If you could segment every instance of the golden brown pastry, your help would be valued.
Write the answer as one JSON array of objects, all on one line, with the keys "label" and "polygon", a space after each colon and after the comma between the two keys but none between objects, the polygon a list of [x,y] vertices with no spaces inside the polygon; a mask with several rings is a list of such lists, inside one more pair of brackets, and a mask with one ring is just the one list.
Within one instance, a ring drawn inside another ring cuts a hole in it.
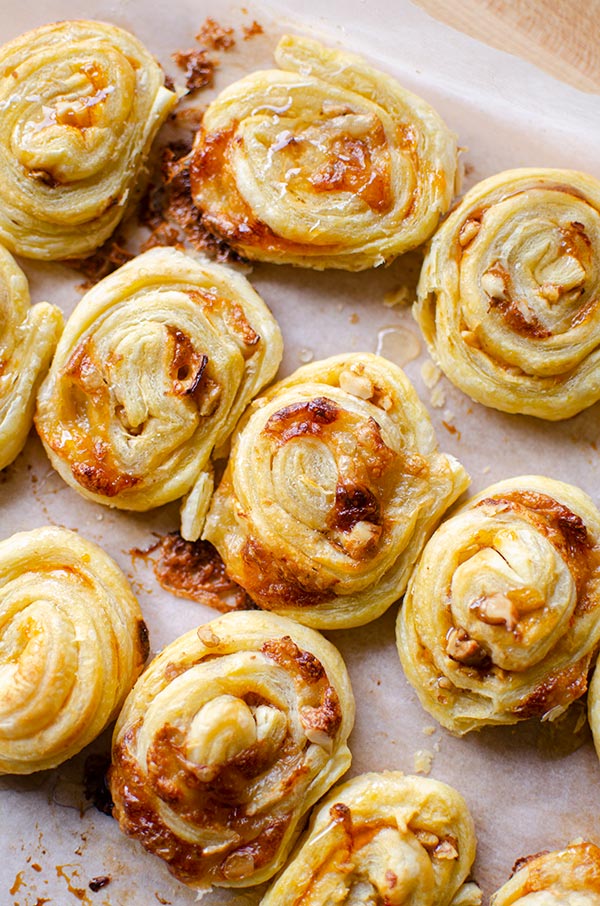
[{"label": "golden brown pastry", "polygon": [[67,323],[48,376],[39,393],[35,424],[51,461],[66,482],[91,500],[124,509],[147,510],[188,494],[182,510],[182,534],[191,541],[198,537],[213,487],[211,457],[214,448],[226,440],[249,401],[275,373],[282,355],[281,333],[269,310],[244,277],[220,265],[208,264],[174,249],[157,247],[136,258],[100,282],[82,298]]},{"label": "golden brown pastry", "polygon": [[27,279],[8,251],[0,245],[0,469],[4,468],[14,460],[23,447],[32,424],[37,389],[48,368],[63,326],[63,320],[61,310],[47,303],[39,303],[31,307]]},{"label": "golden brown pastry", "polygon": [[148,653],[148,635],[139,606],[122,572],[104,551],[74,532],[54,527],[46,527],[20,533],[0,542],[0,774],[26,774],[57,766],[89,744],[115,716],[142,669]]},{"label": "golden brown pastry", "polygon": [[424,263],[414,311],[433,358],[455,385],[480,403],[503,411],[532,415],[551,420],[567,419],[600,399],[600,181],[584,173],[553,169],[515,169],[498,174],[474,186],[437,232]]},{"label": "golden brown pastry", "polygon": [[261,606],[320,629],[358,626],[375,618],[403,594],[410,571],[425,542],[446,509],[468,485],[467,473],[454,458],[440,453],[428,415],[403,371],[386,359],[366,353],[337,356],[305,366],[271,388],[251,406],[237,429],[225,475],[213,498],[203,534],[220,552],[229,574]]},{"label": "golden brown pastry", "polygon": [[460,735],[487,724],[511,724],[526,718],[554,719],[587,690],[587,676],[600,642],[600,514],[588,496],[574,486],[540,476],[524,476],[503,481],[482,491],[442,524],[429,541],[411,578],[398,621],[398,650],[407,677],[416,690],[422,704],[442,725]]},{"label": "golden brown pastry", "polygon": [[302,816],[348,768],[351,758],[346,742],[354,721],[354,700],[345,666],[337,650],[317,632],[276,616],[253,611],[229,613],[182,636],[163,650],[147,669],[128,698],[115,729],[110,784],[116,816],[124,833],[137,838],[146,849],[162,857],[175,877],[192,887],[244,887],[266,881],[280,868],[300,830]]},{"label": "golden brown pastry", "polygon": [[98,21],[75,20],[46,25],[21,36],[0,48],[0,239],[11,250],[27,257],[50,260],[88,256],[110,236],[142,184],[142,170],[154,136],[176,102],[176,95],[164,87],[164,73],[153,57],[134,36],[116,26]]},{"label": "golden brown pastry", "polygon": [[399,772],[364,774],[336,787],[321,803],[313,814],[309,830],[290,862],[262,900],[261,906],[329,906],[333,904],[404,906],[447,906],[460,898],[460,904],[473,906],[481,902],[481,893],[475,884],[464,884],[475,857],[476,842],[473,822],[462,796],[446,784],[427,778],[406,776]]},{"label": "golden brown pastry", "polygon": [[600,849],[592,842],[571,843],[561,851],[545,852],[518,861],[515,866],[516,871],[506,883],[491,896],[490,906],[557,906],[600,906]]},{"label": "golden brown pastry", "polygon": [[283,36],[274,53],[280,69],[254,72],[227,88],[208,107],[191,156],[191,183],[194,202],[202,212],[203,223],[246,258],[322,269],[330,267],[356,271],[386,263],[429,238],[453,198],[457,167],[456,139],[438,115],[425,101],[402,88],[393,78],[367,65],[362,59],[300,36]]}]

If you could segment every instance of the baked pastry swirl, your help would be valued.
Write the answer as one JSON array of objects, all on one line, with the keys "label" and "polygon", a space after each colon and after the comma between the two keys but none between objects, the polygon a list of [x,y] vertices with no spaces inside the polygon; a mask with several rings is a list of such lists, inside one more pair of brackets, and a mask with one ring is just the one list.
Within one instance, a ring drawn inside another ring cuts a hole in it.
[{"label": "baked pastry swirl", "polygon": [[0,469],[4,468],[14,460],[25,444],[28,433],[32,425],[36,394],[40,383],[48,368],[63,326],[62,312],[56,307],[44,302],[31,306],[27,279],[8,251],[0,245]]},{"label": "baked pastry swirl", "polygon": [[27,257],[50,260],[86,257],[110,236],[141,185],[140,176],[154,136],[176,102],[176,94],[164,88],[164,73],[151,54],[134,36],[116,26],[97,21],[62,21],[28,32],[0,48],[0,240],[11,250]]},{"label": "baked pastry swirl", "polygon": [[427,778],[406,776],[399,772],[366,773],[337,787],[322,801],[312,817],[309,830],[291,861],[261,901],[261,906],[328,906],[332,904],[385,904],[395,906],[448,906],[458,894],[462,904],[479,904],[482,896],[476,885],[464,885],[475,857],[476,842],[473,822],[462,796],[446,784]]},{"label": "baked pastry swirl", "polygon": [[255,72],[228,87],[207,108],[190,159],[191,192],[205,225],[248,259],[299,265],[319,269],[332,267],[356,271],[385,263],[429,238],[453,198],[457,168],[456,139],[439,116],[425,101],[402,88],[393,78],[367,65],[363,59],[298,36],[283,36],[274,53],[280,69]]},{"label": "baked pastry swirl", "polygon": [[298,834],[301,818],[348,768],[351,758],[346,742],[354,721],[354,701],[346,669],[337,650],[318,633],[283,618],[254,611],[229,613],[178,638],[152,662],[129,696],[115,728],[109,784],[122,831],[138,839],[146,849],[162,857],[175,877],[192,887],[245,887],[267,880],[280,868]]},{"label": "baked pastry swirl", "polygon": [[542,853],[519,860],[515,866],[515,874],[491,897],[490,906],[562,906],[600,906],[600,850],[595,844],[588,842],[570,843],[564,850]]},{"label": "baked pastry swirl", "polygon": [[269,310],[244,277],[219,265],[206,264],[173,248],[155,248],[136,258],[100,282],[82,298],[67,323],[48,376],[39,393],[35,424],[51,461],[66,482],[91,500],[124,509],[145,510],[188,495],[182,514],[183,535],[191,541],[198,537],[213,485],[210,460],[214,447],[224,442],[251,398],[276,372],[282,353],[281,333]]},{"label": "baked pastry swirl", "polygon": [[398,620],[398,650],[407,678],[415,688],[424,708],[447,728],[460,735],[486,724],[511,724],[526,718],[554,719],[586,691],[588,671],[600,644],[600,514],[588,496],[576,487],[541,476],[525,476],[496,483],[470,500],[434,532],[412,576]]},{"label": "baked pastry swirl", "polygon": [[503,411],[532,415],[551,420],[567,419],[600,399],[600,181],[583,173],[554,169],[517,169],[501,173],[475,185],[437,231],[423,266],[414,312],[431,354],[451,381],[476,401]]},{"label": "baked pastry swirl", "polygon": [[115,716],[142,669],[148,653],[148,635],[139,606],[122,572],[105,552],[76,533],[57,527],[45,527],[21,533],[0,542],[0,774],[26,774],[57,766],[89,744]]},{"label": "baked pastry swirl", "polygon": [[262,608],[278,612],[320,629],[356,626],[374,619],[403,594],[410,569],[443,513],[468,485],[467,473],[454,458],[440,453],[428,415],[403,371],[384,358],[364,353],[341,355],[307,365],[274,386],[251,406],[237,429],[226,471],[213,498],[203,535],[217,547],[229,574]]}]

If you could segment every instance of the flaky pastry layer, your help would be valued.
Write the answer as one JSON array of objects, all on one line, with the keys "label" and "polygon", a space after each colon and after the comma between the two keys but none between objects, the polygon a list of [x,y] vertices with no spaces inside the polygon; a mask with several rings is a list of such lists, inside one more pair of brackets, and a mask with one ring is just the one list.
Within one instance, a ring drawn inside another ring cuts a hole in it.
[{"label": "flaky pastry layer", "polygon": [[226,440],[249,401],[275,373],[282,355],[281,333],[268,308],[243,276],[222,266],[204,262],[173,248],[156,248],[142,254],[100,282],[82,298],[67,323],[49,373],[39,393],[35,424],[52,463],[66,482],[91,500],[124,509],[146,510],[187,495],[182,512],[182,532],[189,541],[198,537],[213,487],[211,458],[214,448]]},{"label": "flaky pastry layer", "polygon": [[422,704],[442,725],[460,735],[487,724],[512,724],[527,718],[554,719],[586,691],[588,673],[600,645],[600,514],[589,497],[574,486],[541,476],[525,476],[502,481],[476,495],[440,526],[430,540],[410,580],[397,625],[398,650],[407,677],[416,690]]},{"label": "flaky pastry layer", "polygon": [[403,594],[410,569],[441,516],[468,485],[467,473],[453,457],[440,453],[426,410],[403,372],[386,359],[366,353],[340,355],[305,366],[272,387],[250,407],[236,431],[227,468],[212,501],[203,536],[217,547],[231,576],[261,606],[319,628],[358,626],[375,618]]},{"label": "flaky pastry layer", "polygon": [[425,101],[402,88],[393,78],[367,65],[360,57],[326,47],[308,38],[287,35],[280,40],[274,55],[280,69],[255,72],[225,89],[207,108],[191,154],[191,190],[205,225],[247,258],[322,269],[331,267],[356,271],[383,264],[428,239],[454,195],[457,167],[456,139],[436,112]]},{"label": "flaky pastry layer", "polygon": [[151,54],[133,35],[111,24],[98,21],[70,20],[40,27],[13,40],[0,49],[0,240],[11,250],[27,257],[47,260],[86,257],[110,236],[143,185],[143,168],[154,137],[176,102],[176,95],[164,87],[164,72]]},{"label": "flaky pastry layer", "polygon": [[569,170],[549,169],[519,169],[502,172],[473,186],[435,234],[422,269],[414,312],[433,358],[452,382],[476,401],[500,410],[558,420],[572,416],[600,400],[600,181],[589,175]]},{"label": "flaky pastry layer", "polygon": [[316,632],[284,618],[257,612],[234,612],[191,631],[167,646],[148,668],[129,696],[115,728],[110,786],[121,829],[165,860],[171,872],[190,887],[246,887],[267,880],[281,867],[298,835],[302,816],[348,768],[351,758],[346,742],[354,721],[354,701],[346,669],[337,650]]},{"label": "flaky pastry layer", "polygon": [[261,901],[261,906],[329,906],[334,903],[360,905],[379,903],[389,906],[448,906],[456,900],[465,906],[475,906],[481,902],[481,893],[475,884],[465,884],[475,857],[476,840],[473,822],[463,798],[456,790],[436,780],[405,775],[399,772],[366,773],[334,788],[313,813],[308,831],[285,869]]},{"label": "flaky pastry layer", "polygon": [[123,573],[105,552],[76,533],[58,527],[45,527],[21,533],[0,542],[0,773],[25,774],[58,766],[93,740],[115,716],[142,669],[148,653],[148,635],[139,606]]}]

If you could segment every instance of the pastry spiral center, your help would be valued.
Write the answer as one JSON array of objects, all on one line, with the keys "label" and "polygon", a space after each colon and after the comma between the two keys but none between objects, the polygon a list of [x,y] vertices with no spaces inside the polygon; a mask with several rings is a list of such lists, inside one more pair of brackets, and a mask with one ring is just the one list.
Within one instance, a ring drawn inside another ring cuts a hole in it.
[{"label": "pastry spiral center", "polygon": [[332,400],[325,397],[289,405],[272,415],[265,426],[264,434],[276,443],[271,455],[271,487],[280,507],[294,520],[320,533],[327,531],[331,541],[352,558],[357,559],[373,551],[382,533],[382,513],[391,480],[391,470],[397,459],[396,453],[384,442],[380,427],[373,419],[340,407]]},{"label": "pastry spiral center", "polygon": [[[455,570],[451,584],[451,608],[454,624],[466,633],[497,666],[512,671],[524,670],[540,662],[556,644],[574,611],[577,599],[576,586],[568,566],[548,539],[528,526],[518,525],[480,532],[473,550],[464,551],[459,555],[465,558]],[[448,640],[447,650],[452,658],[468,662],[468,652],[460,650],[470,643],[452,633]]]},{"label": "pastry spiral center", "polygon": [[460,292],[463,305],[463,329],[472,332],[483,349],[530,374],[532,369],[531,344],[544,344],[545,354],[535,365],[535,373],[557,376],[573,365],[572,358],[565,364],[567,348],[578,342],[578,362],[595,347],[600,313],[600,255],[594,253],[600,239],[600,213],[584,200],[564,192],[540,188],[508,197],[466,220],[460,232],[459,244],[465,243],[461,255]]},{"label": "pastry spiral center", "polygon": [[101,59],[82,57],[48,65],[42,57],[39,67],[26,74],[20,87],[20,114],[13,124],[12,149],[17,159],[31,177],[51,187],[57,184],[65,185],[89,179],[105,168],[114,155],[115,142],[127,127],[136,88],[136,75],[132,63],[116,50],[105,47]]}]

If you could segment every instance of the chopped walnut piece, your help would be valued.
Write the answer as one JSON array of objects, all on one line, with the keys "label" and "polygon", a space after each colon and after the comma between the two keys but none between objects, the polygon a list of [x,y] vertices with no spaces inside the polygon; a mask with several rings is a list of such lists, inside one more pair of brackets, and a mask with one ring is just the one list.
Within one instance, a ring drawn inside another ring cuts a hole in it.
[{"label": "chopped walnut piece", "polygon": [[475,237],[479,233],[481,226],[481,222],[474,220],[466,220],[459,233],[459,238],[458,240],[461,247],[466,247]]},{"label": "chopped walnut piece", "polygon": [[441,842],[434,848],[433,854],[436,858],[441,859],[452,860],[458,858],[458,853],[455,842],[452,842],[450,838],[447,838]]},{"label": "chopped walnut piece", "polygon": [[366,553],[374,548],[381,536],[382,532],[382,527],[371,522],[361,520],[354,525],[350,531],[342,535],[341,542],[344,548],[352,558],[357,559],[361,557]]},{"label": "chopped walnut piece", "polygon": [[215,50],[229,50],[235,46],[234,29],[231,27],[223,27],[213,19],[209,17],[205,20],[196,36],[196,40],[206,46],[210,47]]},{"label": "chopped walnut piece", "polygon": [[414,835],[419,843],[430,852],[437,847],[440,842],[439,838],[436,834],[424,829],[415,829]]},{"label": "chopped walnut piece", "polygon": [[478,666],[485,660],[486,654],[477,642],[469,636],[465,630],[458,628],[452,628],[448,634],[446,648],[447,653],[450,658],[467,666]]},{"label": "chopped walnut piece", "polygon": [[490,595],[478,599],[471,604],[471,608],[475,611],[481,620],[488,625],[504,625],[507,630],[512,632],[518,624],[519,618],[519,613],[515,605],[506,595],[497,592]]},{"label": "chopped walnut piece", "polygon": [[215,61],[210,59],[205,50],[190,50],[185,52],[179,51],[172,55],[175,62],[180,68],[185,69],[186,77],[186,88],[192,92],[206,86],[212,86],[214,79],[214,70],[217,65]]},{"label": "chopped walnut piece", "polygon": [[543,283],[540,287],[540,293],[545,299],[551,303],[557,302],[561,294],[560,287],[553,283]]},{"label": "chopped walnut piece", "polygon": [[350,370],[344,370],[339,377],[339,385],[342,390],[364,400],[368,400],[373,396],[374,390],[373,384],[369,378],[364,374],[360,375]]},{"label": "chopped walnut piece", "polygon": [[492,298],[495,299],[506,300],[506,289],[504,281],[501,275],[492,271],[488,271],[481,276],[481,287],[484,292]]}]

